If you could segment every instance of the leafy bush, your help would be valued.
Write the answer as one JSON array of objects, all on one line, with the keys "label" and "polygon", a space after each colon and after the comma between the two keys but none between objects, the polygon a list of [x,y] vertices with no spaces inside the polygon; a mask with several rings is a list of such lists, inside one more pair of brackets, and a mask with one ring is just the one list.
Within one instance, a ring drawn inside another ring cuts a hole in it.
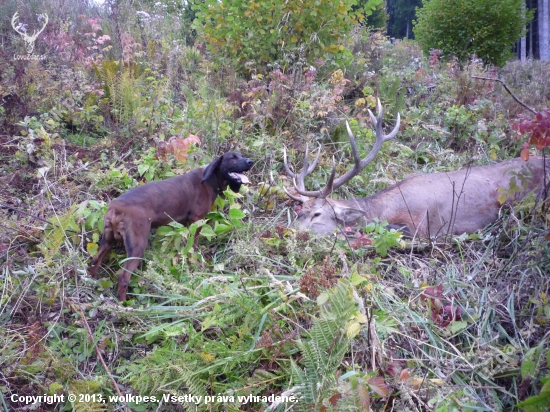
[{"label": "leafy bush", "polygon": [[423,7],[417,10],[418,19],[414,28],[414,34],[426,56],[433,49],[441,49],[445,58],[456,57],[462,61],[466,61],[469,55],[475,54],[487,64],[503,66],[512,55],[512,46],[525,32],[526,25],[533,18],[533,13],[522,8],[523,0],[423,0]]},{"label": "leafy bush", "polygon": [[350,30],[354,25],[364,19],[364,12],[369,14],[382,1],[378,0],[369,0],[360,8],[353,12],[352,7],[358,4],[358,0],[347,0],[329,1],[307,0],[300,2],[292,2],[277,0],[267,2],[243,0],[231,0],[221,4],[216,0],[208,0],[196,3],[197,17],[194,27],[205,39],[210,50],[235,60],[239,69],[246,72],[248,62],[258,63],[264,66],[268,64],[287,66],[290,62],[310,63],[326,54],[345,54],[345,47],[338,43]]}]

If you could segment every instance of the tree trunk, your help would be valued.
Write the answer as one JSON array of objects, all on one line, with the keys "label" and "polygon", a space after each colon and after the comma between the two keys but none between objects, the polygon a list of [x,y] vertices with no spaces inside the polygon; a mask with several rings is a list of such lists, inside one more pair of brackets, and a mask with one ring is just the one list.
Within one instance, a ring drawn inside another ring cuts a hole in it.
[{"label": "tree trunk", "polygon": [[549,21],[550,15],[549,4],[549,0],[538,0],[538,8],[537,12],[538,16],[539,32],[539,54],[540,60],[546,61],[550,60],[550,30]]},{"label": "tree trunk", "polygon": [[[526,38],[524,35],[520,40],[519,48],[520,60],[521,62],[525,62],[527,53],[526,52],[526,44],[527,46]],[[522,15],[524,19],[525,17],[526,9],[526,5],[527,4],[523,3],[522,8]]]},{"label": "tree trunk", "polygon": [[[533,44],[534,38],[533,33],[534,27],[533,20],[531,20],[529,24],[529,41],[530,39],[529,46],[529,59],[534,59],[534,49]],[[532,1],[534,0],[529,0],[529,5],[531,10],[533,8],[533,4]]]}]

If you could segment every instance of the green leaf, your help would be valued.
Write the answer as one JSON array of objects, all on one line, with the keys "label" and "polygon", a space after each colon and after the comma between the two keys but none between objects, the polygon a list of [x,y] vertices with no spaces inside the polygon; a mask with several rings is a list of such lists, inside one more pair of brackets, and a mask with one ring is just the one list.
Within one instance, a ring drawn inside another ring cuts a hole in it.
[{"label": "green leaf", "polygon": [[368,280],[366,277],[362,276],[357,273],[354,272],[351,276],[351,277],[350,281],[353,286],[356,286],[364,282],[368,282]]},{"label": "green leaf", "polygon": [[215,224],[214,230],[215,234],[217,234],[218,235],[226,232],[232,230],[232,227],[229,225],[223,223],[217,222]]},{"label": "green leaf", "polygon": [[455,334],[465,329],[468,325],[469,324],[465,321],[453,321],[448,327],[451,333]]},{"label": "green leaf", "polygon": [[140,176],[143,176],[145,172],[149,170],[150,166],[142,163],[138,165],[138,172]]},{"label": "green leaf", "polygon": [[108,279],[103,279],[99,281],[99,283],[100,287],[106,290],[110,289],[113,285],[113,283]]},{"label": "green leaf", "polygon": [[550,404],[550,381],[543,386],[543,388],[538,396],[533,396],[528,398],[524,401],[517,404],[517,408],[518,407],[525,411],[532,412],[542,412],[546,410]]},{"label": "green leaf", "polygon": [[317,304],[320,306],[324,305],[328,300],[329,296],[328,292],[322,292],[317,298]]},{"label": "green leaf", "polygon": [[173,228],[169,226],[162,226],[157,229],[156,233],[161,236],[165,236],[173,232]]},{"label": "green leaf", "polygon": [[216,234],[210,225],[204,225],[201,230],[200,235],[205,237],[209,240],[214,237],[216,236]]},{"label": "green leaf", "polygon": [[56,382],[54,382],[50,384],[48,388],[48,393],[52,395],[58,393],[62,388],[63,390],[63,385],[60,384]]},{"label": "green leaf", "polygon": [[234,208],[232,208],[231,210],[230,208],[228,215],[230,219],[242,219],[247,216],[245,214],[245,213],[238,209]]},{"label": "green leaf", "polygon": [[542,346],[543,342],[536,347],[531,349],[527,352],[523,361],[521,365],[521,373],[522,379],[526,379],[528,375],[532,377],[538,375],[539,366],[538,368],[540,358],[542,354]]}]

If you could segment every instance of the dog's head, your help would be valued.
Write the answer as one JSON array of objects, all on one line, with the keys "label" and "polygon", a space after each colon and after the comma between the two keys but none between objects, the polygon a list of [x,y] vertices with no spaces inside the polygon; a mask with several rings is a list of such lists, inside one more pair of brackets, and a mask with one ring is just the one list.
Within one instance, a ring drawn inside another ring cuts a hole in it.
[{"label": "dog's head", "polygon": [[220,189],[224,191],[228,184],[232,191],[237,192],[239,191],[242,184],[250,184],[250,182],[246,176],[242,172],[248,171],[254,163],[251,159],[244,157],[240,152],[228,152],[213,160],[206,168],[203,175],[202,182],[204,182],[216,175],[221,186]]}]

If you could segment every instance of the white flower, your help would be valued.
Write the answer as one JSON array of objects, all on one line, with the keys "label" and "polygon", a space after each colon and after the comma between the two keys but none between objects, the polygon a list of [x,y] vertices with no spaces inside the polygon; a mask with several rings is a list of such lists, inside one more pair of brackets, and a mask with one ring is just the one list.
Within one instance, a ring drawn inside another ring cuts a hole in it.
[{"label": "white flower", "polygon": [[143,11],[137,11],[136,14],[141,17],[146,18],[150,18],[150,16],[147,12]]},{"label": "white flower", "polygon": [[27,24],[21,23],[19,23],[16,28],[17,31],[21,31],[25,33],[27,32]]}]

